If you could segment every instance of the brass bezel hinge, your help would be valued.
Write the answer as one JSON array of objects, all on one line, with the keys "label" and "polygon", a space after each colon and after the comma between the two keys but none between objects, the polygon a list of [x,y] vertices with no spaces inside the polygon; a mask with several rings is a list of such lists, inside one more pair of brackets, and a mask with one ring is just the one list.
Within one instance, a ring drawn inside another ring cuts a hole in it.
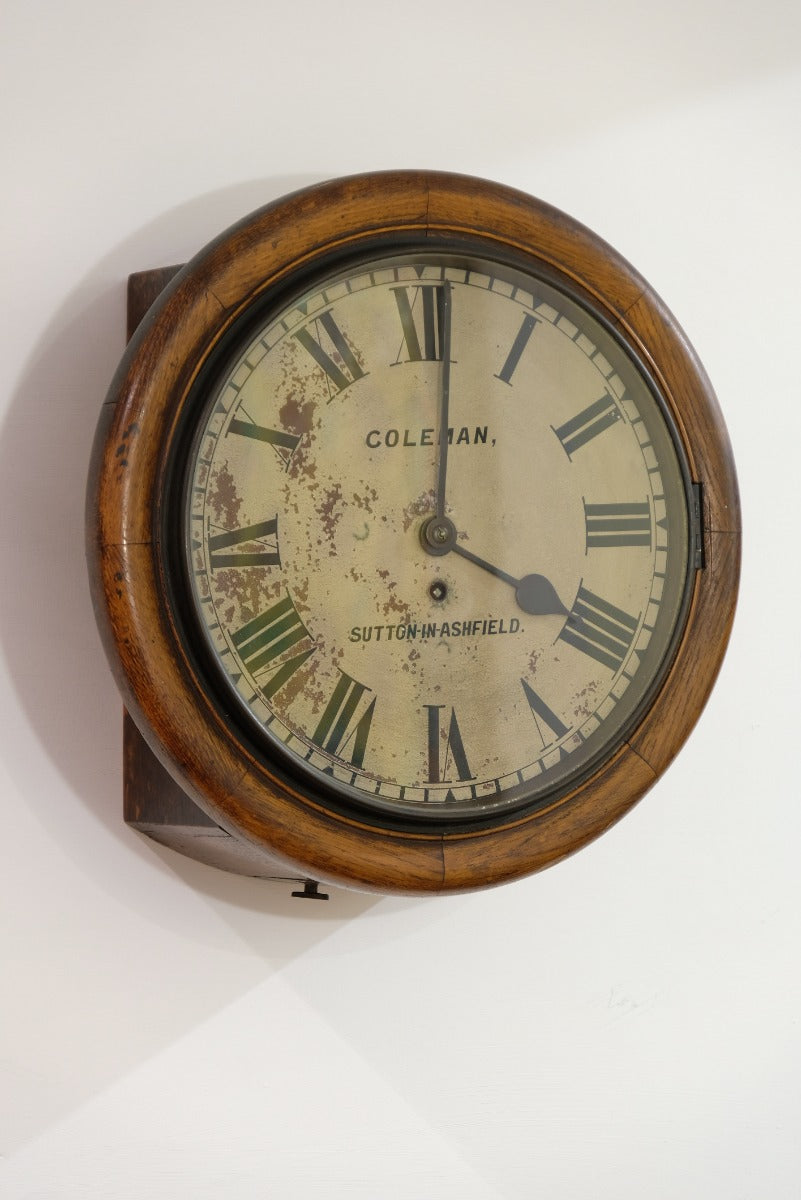
[{"label": "brass bezel hinge", "polygon": [[691,504],[690,521],[691,535],[693,540],[692,557],[694,569],[703,569],[705,565],[705,559],[703,525],[703,488],[701,483],[691,483]]}]

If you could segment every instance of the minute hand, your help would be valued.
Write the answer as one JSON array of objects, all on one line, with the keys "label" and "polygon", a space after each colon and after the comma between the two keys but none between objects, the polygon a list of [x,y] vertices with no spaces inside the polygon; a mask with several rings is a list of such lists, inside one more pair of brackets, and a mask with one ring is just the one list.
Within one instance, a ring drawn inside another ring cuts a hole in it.
[{"label": "minute hand", "polygon": [[521,610],[532,615],[567,615],[568,611],[559,599],[554,587],[547,578],[539,574],[529,574],[519,579],[486,561],[465,548],[462,544],[456,542],[451,546],[452,552],[464,558],[505,582],[514,588],[517,603]]},{"label": "minute hand", "polygon": [[448,445],[448,437],[450,385],[452,316],[452,298],[450,281],[445,280],[442,287],[441,330],[441,342],[440,346],[442,361],[441,385],[439,411],[439,429],[436,515],[441,518],[445,516]]}]

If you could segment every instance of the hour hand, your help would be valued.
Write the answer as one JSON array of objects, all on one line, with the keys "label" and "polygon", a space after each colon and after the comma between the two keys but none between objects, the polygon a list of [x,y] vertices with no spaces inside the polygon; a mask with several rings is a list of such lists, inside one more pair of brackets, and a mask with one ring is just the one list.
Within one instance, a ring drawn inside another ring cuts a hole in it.
[{"label": "hour hand", "polygon": [[543,575],[536,573],[528,574],[518,579],[476,555],[455,541],[452,547],[453,552],[471,562],[515,588],[515,598],[520,610],[532,615],[567,615],[568,611],[561,601],[552,583]]},{"label": "hour hand", "polygon": [[568,615],[568,610],[561,601],[552,583],[543,575],[536,573],[528,574],[519,579],[476,555],[457,541],[457,531],[448,517],[434,516],[424,523],[421,532],[421,540],[428,553],[439,556],[452,552],[469,561],[513,587],[517,604],[521,610],[531,615]]},{"label": "hour hand", "polygon": [[552,583],[545,576],[538,574],[528,574],[516,583],[516,601],[521,610],[532,615],[567,615],[568,611],[560,600]]}]

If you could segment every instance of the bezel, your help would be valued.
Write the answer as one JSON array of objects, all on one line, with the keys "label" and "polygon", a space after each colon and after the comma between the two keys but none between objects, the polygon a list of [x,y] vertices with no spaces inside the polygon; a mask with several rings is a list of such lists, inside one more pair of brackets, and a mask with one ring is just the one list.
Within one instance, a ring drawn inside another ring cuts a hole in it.
[{"label": "bezel", "polygon": [[[267,293],[241,315],[207,357],[185,401],[165,463],[160,510],[161,525],[155,539],[164,551],[163,568],[172,620],[203,689],[225,723],[236,728],[237,736],[275,780],[330,810],[380,828],[425,833],[433,826],[445,834],[493,828],[553,804],[591,775],[600,761],[609,757],[637,725],[668,669],[682,632],[692,589],[696,550],[689,515],[692,497],[688,466],[675,426],[655,383],[633,349],[590,305],[571,282],[565,283],[552,268],[545,272],[521,253],[495,255],[491,264],[486,260],[486,242],[447,238],[421,245],[419,238],[404,239],[403,252],[419,261],[429,254],[438,265],[451,256],[453,268],[475,270],[476,265],[505,269],[559,292],[562,322],[575,304],[603,327],[625,364],[619,370],[638,375],[653,399],[675,453],[683,487],[687,544],[685,573],[677,615],[671,627],[669,641],[637,703],[621,726],[603,739],[603,725],[591,735],[597,746],[589,758],[581,753],[570,771],[565,772],[555,748],[550,765],[534,771],[532,762],[526,778],[506,787],[500,797],[477,796],[467,783],[452,790],[474,793],[473,798],[446,804],[401,801],[348,784],[344,777],[355,770],[345,763],[325,774],[322,754],[312,755],[306,764],[262,724],[230,684],[212,647],[192,598],[188,516],[192,468],[204,437],[209,409],[218,401],[218,389],[251,343],[301,297],[344,276],[352,277],[363,267],[380,271],[385,264],[403,261],[396,243],[368,239],[356,250],[314,260],[291,286]],[[182,525],[177,524],[175,514],[182,513]],[[617,380],[624,394],[629,388]],[[355,771],[369,779],[369,771]],[[608,363],[610,376],[616,369]]]},{"label": "bezel", "polygon": [[[739,511],[734,470],[725,430],[710,385],[679,327],[647,284],[601,240],[550,207],[506,188],[465,177],[418,171],[353,177],[305,190],[261,210],[222,235],[180,272],[139,329],[113,382],[97,437],[89,496],[89,556],[99,621],[127,705],[148,742],[174,777],[221,827],[265,850],[301,875],[378,890],[435,892],[487,886],[537,870],[586,844],[631,807],[658,777],[689,734],[714,683],[733,619],[739,564]],[[209,685],[176,602],[176,580],[170,528],[183,416],[205,370],[265,298],[294,294],[319,267],[391,243],[394,250],[421,238],[479,243],[488,257],[524,254],[542,273],[555,272],[635,354],[662,400],[686,465],[686,484],[700,484],[704,495],[706,569],[691,574],[684,626],[663,676],[624,741],[557,800],[527,812],[502,813],[499,820],[424,829],[399,821],[383,825],[354,808],[342,810],[304,794],[296,777],[266,764]]]}]

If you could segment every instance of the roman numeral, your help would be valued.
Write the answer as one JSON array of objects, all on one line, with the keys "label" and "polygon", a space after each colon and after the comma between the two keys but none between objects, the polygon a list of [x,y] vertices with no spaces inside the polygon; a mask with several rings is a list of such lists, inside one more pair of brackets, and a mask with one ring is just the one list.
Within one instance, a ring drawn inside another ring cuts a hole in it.
[{"label": "roman numeral", "polygon": [[[248,622],[232,635],[232,641],[241,660],[253,675],[273,666],[284,653],[310,636],[299,616],[290,597],[285,597]],[[259,682],[261,692],[269,699],[284,685],[314,651],[314,645],[280,663],[267,682]]]},{"label": "roman numeral", "polygon": [[[325,373],[330,398],[340,393],[357,380],[365,376],[349,342],[336,323],[332,311],[328,310],[313,320],[314,334],[307,325],[293,335]],[[328,344],[332,347],[333,355],[323,348],[323,333]]]},{"label": "roman numeral", "polygon": [[[441,285],[426,284],[422,285],[394,287],[390,290],[394,293],[403,333],[403,344],[395,360],[395,366],[402,361],[441,361],[444,317],[443,312],[443,290]],[[405,344],[407,356],[405,360],[400,357]]]},{"label": "roman numeral", "polygon": [[312,739],[322,749],[341,758],[348,752],[348,760],[357,768],[362,768],[376,701],[374,696],[358,720],[354,721],[357,708],[368,688],[342,672],[339,680],[318,724]]},{"label": "roman numeral", "polygon": [[275,452],[284,466],[288,467],[291,458],[301,438],[281,430],[276,430],[260,426],[251,421],[233,418],[228,428],[228,433],[247,437],[269,444]]},{"label": "roman numeral", "polygon": [[499,373],[494,377],[511,386],[511,378],[527,345],[538,319],[529,314],[525,314],[518,332],[504,364]]},{"label": "roman numeral", "polygon": [[444,758],[441,755],[441,721],[440,714],[444,706],[440,705],[427,705],[428,719],[428,781],[434,783],[452,782],[451,770],[455,770],[458,780],[463,781],[475,778],[470,769],[454,709],[451,708]]},{"label": "roman numeral", "polygon": [[569,732],[568,728],[529,684],[525,679],[521,678],[521,682],[543,746],[547,744],[540,724],[541,720],[552,732],[556,738],[560,738]]},{"label": "roman numeral", "polygon": [[[277,541],[277,517],[238,529],[226,531],[209,536],[208,541],[210,565],[212,569],[281,565]],[[231,553],[223,553],[232,547],[240,547]],[[251,548],[258,543],[259,549]]]},{"label": "roman numeral", "polygon": [[650,548],[652,543],[652,531],[650,507],[647,501],[642,503],[584,504],[586,532],[586,548],[613,547],[631,547],[644,546]]},{"label": "roman numeral", "polygon": [[554,429],[569,459],[581,447],[621,419],[621,414],[611,396],[606,394],[561,426]]},{"label": "roman numeral", "polygon": [[558,638],[614,671],[621,666],[631,647],[638,625],[638,620],[581,586],[574,605]]}]

